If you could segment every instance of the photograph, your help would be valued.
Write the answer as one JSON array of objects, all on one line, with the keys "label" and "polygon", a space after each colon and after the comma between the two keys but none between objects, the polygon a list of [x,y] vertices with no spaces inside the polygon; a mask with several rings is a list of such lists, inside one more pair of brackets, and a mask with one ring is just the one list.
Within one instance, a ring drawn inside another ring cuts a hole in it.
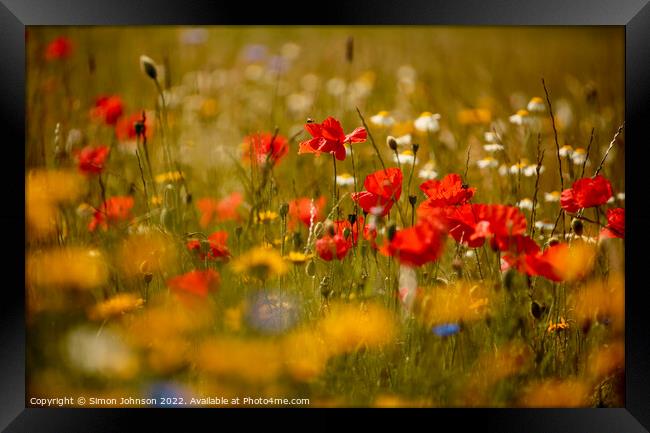
[{"label": "photograph", "polygon": [[227,25],[25,26],[25,405],[31,408],[626,408],[625,256],[626,31],[624,26]]}]

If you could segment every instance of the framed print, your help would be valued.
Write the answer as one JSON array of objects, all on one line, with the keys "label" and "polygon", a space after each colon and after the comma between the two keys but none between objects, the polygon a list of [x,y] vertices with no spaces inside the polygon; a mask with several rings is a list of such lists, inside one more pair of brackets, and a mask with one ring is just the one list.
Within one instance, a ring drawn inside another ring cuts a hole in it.
[{"label": "framed print", "polygon": [[0,38],[4,50],[2,111],[7,162],[2,172],[7,200],[1,215],[7,246],[3,310],[2,427],[10,431],[133,431],[135,418],[145,417],[170,427],[173,421],[234,417],[243,422],[260,414],[272,417],[325,415],[331,424],[344,412],[367,413],[380,422],[394,414],[499,431],[648,431],[650,389],[644,266],[646,244],[643,167],[647,159],[648,56],[650,52],[650,8],[645,1],[589,2],[414,2],[399,7],[388,2],[294,8],[190,2],[59,2],[2,0]]}]

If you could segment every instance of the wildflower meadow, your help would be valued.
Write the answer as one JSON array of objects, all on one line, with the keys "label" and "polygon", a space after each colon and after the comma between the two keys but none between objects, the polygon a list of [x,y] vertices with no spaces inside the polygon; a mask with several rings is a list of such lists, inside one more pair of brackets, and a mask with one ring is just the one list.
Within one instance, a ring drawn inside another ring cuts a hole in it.
[{"label": "wildflower meadow", "polygon": [[70,406],[99,407],[620,407],[624,406],[624,259],[625,217],[624,32],[618,27],[27,27],[26,159],[26,247],[27,401],[32,407],[44,399],[75,396]]}]

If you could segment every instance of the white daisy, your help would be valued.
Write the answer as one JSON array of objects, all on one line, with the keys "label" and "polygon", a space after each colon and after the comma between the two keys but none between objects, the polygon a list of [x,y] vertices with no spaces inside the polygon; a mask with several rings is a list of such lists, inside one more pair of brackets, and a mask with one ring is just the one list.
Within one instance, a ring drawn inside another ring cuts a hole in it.
[{"label": "white daisy", "polygon": [[395,137],[395,140],[398,146],[402,147],[405,146],[411,146],[412,144],[412,138],[411,134],[408,134],[397,137]]},{"label": "white daisy", "polygon": [[523,110],[518,110],[517,113],[509,117],[509,121],[514,124],[519,125],[529,125],[532,121],[532,120],[528,111],[521,109]]},{"label": "white daisy", "polygon": [[503,164],[499,166],[498,172],[501,177],[506,176],[508,173],[508,167],[504,164]]},{"label": "white daisy", "polygon": [[571,157],[573,153],[573,149],[572,146],[568,145],[563,145],[559,150],[559,155],[562,157]]},{"label": "white daisy", "polygon": [[494,168],[498,167],[499,164],[497,160],[492,157],[489,156],[479,160],[476,162],[478,167],[483,169],[484,168]]},{"label": "white daisy", "polygon": [[340,78],[336,77],[329,80],[326,84],[326,88],[328,93],[333,96],[339,96],[345,92],[346,86],[346,82]]},{"label": "white daisy", "polygon": [[535,228],[545,231],[549,231],[553,230],[554,226],[554,224],[553,223],[548,221],[549,220],[540,220],[535,222]]},{"label": "white daisy", "polygon": [[438,173],[434,168],[434,167],[433,163],[429,162],[418,172],[418,177],[422,179],[429,180],[434,179],[438,177]]},{"label": "white daisy", "polygon": [[[536,175],[537,171],[537,166],[536,164],[532,164],[527,166],[523,169],[523,174],[527,177],[531,177]],[[540,175],[545,169],[544,165],[540,166]]]},{"label": "white daisy", "polygon": [[504,148],[505,147],[500,144],[495,143],[491,143],[489,144],[483,145],[483,149],[488,152],[491,153],[492,153],[503,150]]},{"label": "white daisy", "polygon": [[532,210],[533,208],[533,202],[532,200],[528,198],[524,198],[517,203],[517,207],[527,210]]},{"label": "white daisy", "polygon": [[382,111],[370,117],[370,121],[375,125],[384,127],[388,127],[392,126],[395,122],[394,118],[389,115],[391,114],[387,111]]},{"label": "white daisy", "polygon": [[498,138],[497,134],[491,131],[488,131],[484,133],[484,140],[488,143],[496,143],[498,142]]},{"label": "white daisy", "polygon": [[584,148],[576,148],[571,157],[574,164],[577,165],[582,165],[586,160],[586,152]]},{"label": "white daisy", "polygon": [[545,192],[544,194],[544,198],[546,202],[558,202],[560,201],[561,193],[558,191],[553,191],[551,192]]},{"label": "white daisy", "polygon": [[423,112],[414,122],[415,129],[421,132],[435,132],[439,130],[439,119],[441,118],[440,114],[433,114],[429,112]]},{"label": "white daisy", "polygon": [[533,97],[529,102],[527,106],[527,110],[531,113],[541,113],[545,111],[545,106],[543,101],[542,98],[538,97]]},{"label": "white daisy", "polygon": [[354,185],[354,178],[351,174],[347,173],[343,173],[341,174],[336,176],[336,181],[337,185],[342,186],[350,186]]},{"label": "white daisy", "polygon": [[404,150],[404,151],[398,154],[394,154],[393,156],[393,160],[394,162],[398,162],[398,160],[400,164],[417,164],[417,159],[414,154],[411,150]]}]

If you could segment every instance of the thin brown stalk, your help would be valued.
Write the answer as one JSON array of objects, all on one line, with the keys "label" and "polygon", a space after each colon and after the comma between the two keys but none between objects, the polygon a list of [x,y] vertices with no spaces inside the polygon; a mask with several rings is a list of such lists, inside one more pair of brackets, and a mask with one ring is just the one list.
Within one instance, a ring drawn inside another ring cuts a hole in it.
[{"label": "thin brown stalk", "polygon": [[618,129],[610,143],[600,163],[593,176],[591,177],[596,177],[599,173],[603,166],[607,157],[614,145],[618,137],[622,132],[625,124],[625,122],[624,121]]}]

